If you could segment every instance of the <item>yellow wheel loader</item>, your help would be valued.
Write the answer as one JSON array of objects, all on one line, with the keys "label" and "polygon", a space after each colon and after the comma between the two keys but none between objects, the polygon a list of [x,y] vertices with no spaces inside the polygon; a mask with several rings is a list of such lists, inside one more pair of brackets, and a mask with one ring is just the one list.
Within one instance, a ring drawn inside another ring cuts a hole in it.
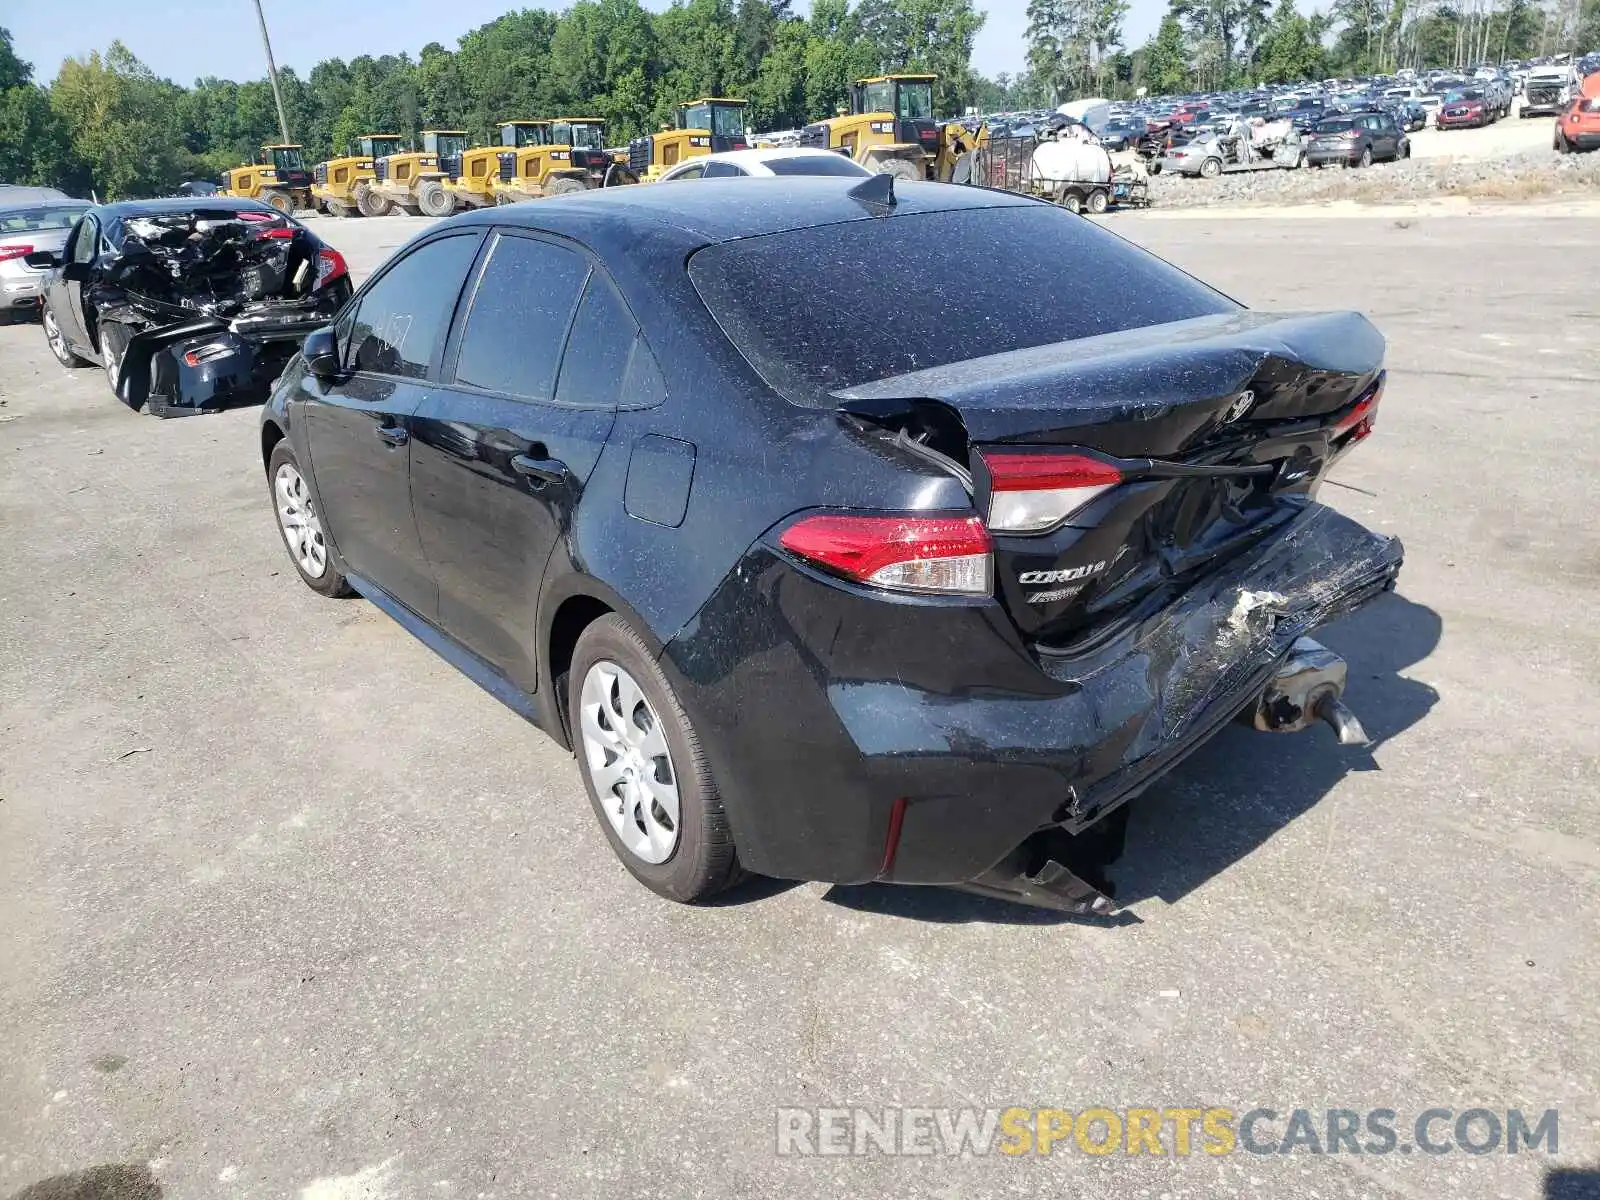
[{"label": "yellow wheel loader", "polygon": [[513,163],[511,172],[515,173],[515,151],[525,147],[549,143],[549,128],[551,123],[547,120],[515,120],[498,123],[498,144],[468,149],[461,154],[460,167],[442,184],[458,207],[483,207],[497,204],[496,185],[501,183],[501,157],[509,154]]},{"label": "yellow wheel loader", "polygon": [[262,146],[257,162],[229,169],[220,181],[222,194],[261,200],[286,215],[291,214],[295,208],[307,208],[312,206],[312,177],[304,165],[303,146],[285,143]]},{"label": "yellow wheel loader", "polygon": [[494,186],[496,202],[502,204],[603,187],[616,160],[605,147],[605,125],[603,119],[586,117],[553,118],[548,124],[548,142],[500,152],[500,178]]},{"label": "yellow wheel loader", "polygon": [[371,194],[382,199],[388,206],[386,212],[398,207],[411,215],[421,215],[423,211],[420,193],[423,184],[431,182],[439,185],[436,191],[429,189],[430,200],[444,211],[429,215],[445,215],[454,207],[454,201],[442,187],[444,175],[436,147],[442,137],[449,146],[465,147],[465,131],[447,130],[424,130],[422,150],[399,150],[374,159],[374,177],[368,185]]},{"label": "yellow wheel loader", "polygon": [[880,75],[859,80],[851,88],[850,114],[807,125],[802,132],[801,145],[838,150],[866,168],[905,179],[934,178],[934,163],[940,148],[940,124],[934,119],[932,89],[936,76],[923,74]]},{"label": "yellow wheel loader", "polygon": [[370,184],[374,177],[376,160],[399,150],[403,143],[399,135],[373,133],[352,140],[345,155],[316,164],[311,191],[314,204],[318,210],[335,216],[382,215],[389,211],[388,203],[370,193]]},{"label": "yellow wheel loader", "polygon": [[743,99],[707,97],[688,102],[677,110],[675,127],[664,128],[661,132],[633,139],[628,146],[628,169],[639,181],[654,182],[664,172],[684,160],[714,153],[748,148],[744,119],[747,102]]},{"label": "yellow wheel loader", "polygon": [[449,216],[456,207],[456,196],[452,187],[459,179],[465,167],[467,136],[464,131],[447,131],[436,130],[423,132],[423,162],[430,158],[437,164],[437,175],[425,168],[417,178],[413,190],[416,206],[422,215],[436,218]]}]

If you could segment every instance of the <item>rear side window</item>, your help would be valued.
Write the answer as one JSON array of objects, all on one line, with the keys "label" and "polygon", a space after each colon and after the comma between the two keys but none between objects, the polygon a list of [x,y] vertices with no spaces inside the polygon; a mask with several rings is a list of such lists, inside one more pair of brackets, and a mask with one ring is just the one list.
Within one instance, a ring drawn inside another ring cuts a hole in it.
[{"label": "rear side window", "polygon": [[479,235],[446,237],[417,247],[382,275],[360,299],[351,324],[345,362],[355,370],[418,379],[425,378],[444,340],[462,286],[481,242]]},{"label": "rear side window", "polygon": [[1238,310],[1234,302],[1166,263],[1092,223],[1049,204],[1028,204],[866,219],[726,242],[700,250],[689,262],[691,280],[732,341],[770,384],[796,402],[826,405],[824,393],[975,358],[1134,328]]},{"label": "rear side window", "polygon": [[843,155],[827,154],[765,160],[764,164],[774,175],[787,176],[792,175],[815,176],[845,176],[858,177],[868,175],[868,171]]},{"label": "rear side window", "polygon": [[639,334],[628,311],[609,284],[598,275],[591,275],[568,338],[555,397],[558,403],[577,407],[612,408],[618,406],[631,352]]},{"label": "rear side window", "polygon": [[543,240],[502,236],[494,247],[476,289],[463,332],[454,376],[458,383],[537,402],[548,402],[553,396],[562,346],[589,272],[588,260],[576,251]]},{"label": "rear side window", "polygon": [[714,178],[740,177],[746,174],[742,169],[731,163],[724,161],[719,161],[706,164],[702,177],[709,179]]}]

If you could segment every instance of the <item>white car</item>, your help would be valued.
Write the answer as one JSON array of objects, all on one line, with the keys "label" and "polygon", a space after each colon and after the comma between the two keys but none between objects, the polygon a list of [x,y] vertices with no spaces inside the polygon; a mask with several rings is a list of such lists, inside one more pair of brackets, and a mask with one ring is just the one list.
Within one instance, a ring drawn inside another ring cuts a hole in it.
[{"label": "white car", "polygon": [[746,176],[764,177],[805,175],[866,177],[874,173],[840,153],[820,148],[790,147],[730,151],[693,158],[674,167],[662,175],[659,182]]}]

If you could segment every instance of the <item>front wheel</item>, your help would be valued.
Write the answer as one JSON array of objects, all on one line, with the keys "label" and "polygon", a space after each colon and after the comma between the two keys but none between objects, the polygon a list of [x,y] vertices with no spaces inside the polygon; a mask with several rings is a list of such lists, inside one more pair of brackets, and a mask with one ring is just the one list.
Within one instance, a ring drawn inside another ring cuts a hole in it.
[{"label": "front wheel", "polygon": [[417,196],[417,206],[423,215],[432,218],[444,218],[451,215],[455,207],[455,198],[439,181],[429,180],[419,185]]},{"label": "front wheel", "polygon": [[1570,153],[1572,148],[1570,144],[1558,128],[1554,135],[1554,140],[1553,147],[1556,153],[1561,154],[1565,154]]},{"label": "front wheel", "polygon": [[588,190],[582,181],[568,177],[560,177],[551,181],[545,188],[545,195],[550,196],[572,194]]},{"label": "front wheel", "polygon": [[612,613],[592,623],[578,639],[567,685],[572,737],[585,787],[608,843],[632,876],[658,894],[682,902],[699,901],[723,889],[738,877],[735,848],[721,799],[693,724],[642,638],[620,617]]},{"label": "front wheel", "polygon": [[915,181],[921,177],[916,167],[910,162],[904,159],[897,158],[878,161],[872,165],[876,173],[889,175],[895,178],[910,181]]},{"label": "front wheel", "polygon": [[318,512],[289,442],[285,439],[278,442],[269,459],[268,482],[278,524],[290,558],[302,580],[313,590],[327,597],[352,596],[354,592],[336,563]]},{"label": "front wheel", "polygon": [[291,197],[285,192],[275,189],[264,189],[259,194],[259,199],[284,215],[292,215],[293,207]]}]

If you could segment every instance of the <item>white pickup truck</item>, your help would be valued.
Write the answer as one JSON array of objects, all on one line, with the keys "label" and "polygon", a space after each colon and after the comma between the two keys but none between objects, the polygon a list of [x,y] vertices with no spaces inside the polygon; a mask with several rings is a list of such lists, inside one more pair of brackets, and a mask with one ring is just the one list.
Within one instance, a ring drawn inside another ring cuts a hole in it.
[{"label": "white pickup truck", "polygon": [[1555,115],[1563,112],[1573,96],[1577,93],[1578,81],[1573,67],[1569,64],[1532,68],[1527,75],[1520,116]]}]

